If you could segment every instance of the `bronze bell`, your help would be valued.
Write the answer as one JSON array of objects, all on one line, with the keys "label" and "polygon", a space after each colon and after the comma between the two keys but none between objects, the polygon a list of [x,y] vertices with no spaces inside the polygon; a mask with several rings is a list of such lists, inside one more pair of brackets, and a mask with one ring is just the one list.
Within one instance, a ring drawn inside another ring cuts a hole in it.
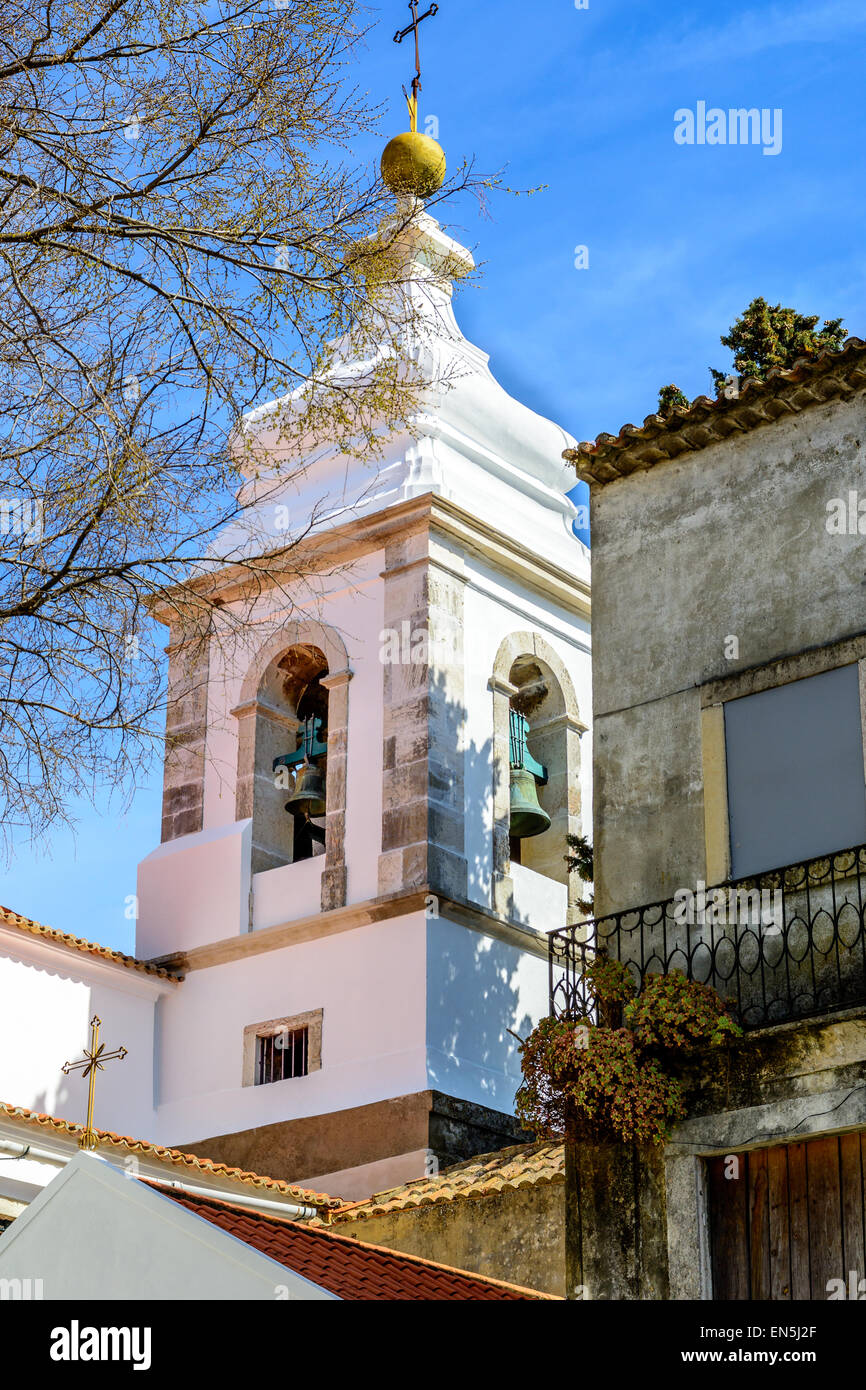
[{"label": "bronze bell", "polygon": [[320,768],[306,760],[298,768],[291,796],[285,805],[285,809],[291,813],[305,815],[309,817],[319,817],[325,814],[326,807],[325,794],[325,785]]},{"label": "bronze bell", "polygon": [[538,801],[536,776],[526,768],[512,768],[510,779],[510,835],[518,839],[529,838],[542,833],[549,829],[551,822],[550,818]]}]

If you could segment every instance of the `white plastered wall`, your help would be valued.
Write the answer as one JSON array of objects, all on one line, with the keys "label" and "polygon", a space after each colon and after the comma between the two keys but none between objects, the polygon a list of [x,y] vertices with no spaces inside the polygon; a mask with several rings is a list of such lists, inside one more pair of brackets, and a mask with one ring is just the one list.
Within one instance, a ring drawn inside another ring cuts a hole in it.
[{"label": "white plastered wall", "polygon": [[[520,1073],[517,1045],[508,1028],[522,1036],[547,1012],[547,961],[520,946],[450,921],[416,913],[189,973],[179,996],[163,1005],[161,1093],[159,1141],[180,1146],[212,1136],[342,1110],[430,1088],[511,1114]],[[308,1076],[260,1086],[242,1086],[243,1032],[248,1025],[322,1008],[322,1067]]]},{"label": "white plastered wall", "polygon": [[[166,1001],[163,1013],[159,1141],[180,1146],[212,1136],[353,1107],[426,1089],[425,1032],[426,925],[423,913],[415,913],[190,972],[177,999]],[[258,1086],[242,1086],[243,1034],[247,1025],[315,1010],[323,1009],[322,1068],[304,1077]]]},{"label": "white plastered wall", "polygon": [[429,1088],[506,1113],[514,1113],[514,1096],[521,1079],[518,1045],[509,1028],[523,1038],[548,1011],[548,962],[508,942],[440,918],[430,918],[427,930],[428,956],[427,981],[427,1063]]},{"label": "white plastered wall", "polygon": [[109,1051],[124,1045],[128,1051],[126,1058],[108,1063],[98,1075],[95,1122],[98,1127],[146,1139],[152,1138],[155,1127],[154,1090],[154,1029],[157,991],[136,984],[147,977],[121,968],[90,966],[85,956],[68,958],[69,952],[28,951],[28,941],[22,940],[17,954],[0,954],[0,1100],[81,1123],[85,1120],[88,1085],[79,1072],[63,1075],[62,1064],[79,1059],[90,1042],[90,1020],[96,1014],[102,1021],[100,1037]]}]

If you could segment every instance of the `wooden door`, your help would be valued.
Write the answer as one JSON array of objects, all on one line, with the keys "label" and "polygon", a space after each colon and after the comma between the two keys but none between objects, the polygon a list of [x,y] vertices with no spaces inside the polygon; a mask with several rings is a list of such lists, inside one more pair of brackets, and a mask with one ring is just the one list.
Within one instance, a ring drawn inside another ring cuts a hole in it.
[{"label": "wooden door", "polygon": [[866,1130],[767,1149],[753,1150],[707,1161],[713,1296],[715,1300],[826,1300],[841,1287],[831,1281],[842,1280],[846,1298],[859,1288],[860,1296],[866,1293]]}]

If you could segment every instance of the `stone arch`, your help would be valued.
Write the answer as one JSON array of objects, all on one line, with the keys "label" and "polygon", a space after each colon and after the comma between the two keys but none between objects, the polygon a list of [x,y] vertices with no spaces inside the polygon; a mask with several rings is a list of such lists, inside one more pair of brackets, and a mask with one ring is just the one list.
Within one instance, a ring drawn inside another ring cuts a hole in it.
[{"label": "stone arch", "polygon": [[[274,754],[286,750],[297,729],[297,695],[313,677],[328,693],[328,727],[326,771],[325,861],[322,876],[322,910],[344,905],[346,894],[345,838],[348,686],[351,676],[345,644],[341,636],[332,628],[311,618],[286,622],[259,647],[242,682],[239,703],[232,712],[238,721],[238,747],[235,819],[254,818],[257,764],[266,765]],[[270,866],[267,851],[257,853],[255,841],[253,871]]]},{"label": "stone arch", "polygon": [[533,631],[519,631],[511,634],[503,639],[498,649],[493,667],[493,679],[507,683],[515,662],[522,657],[536,657],[547,666],[554,676],[562,696],[562,713],[574,721],[581,733],[588,727],[581,722],[576,694],[571,676],[562,658],[542,635]]},{"label": "stone arch", "polygon": [[238,709],[257,699],[264,679],[283,653],[291,647],[299,645],[310,645],[322,651],[328,663],[329,671],[333,674],[348,671],[348,658],[345,644],[339,633],[335,629],[312,619],[301,619],[285,623],[259,648],[242,683]]},{"label": "stone arch", "polygon": [[541,634],[526,629],[508,635],[497,650],[490,682],[494,702],[493,723],[494,792],[493,821],[493,880],[494,908],[503,915],[511,916],[513,887],[511,877],[509,732],[510,711],[515,704],[530,718],[529,750],[551,770],[549,784],[539,790],[539,801],[551,817],[551,829],[535,839],[523,841],[525,866],[569,885],[569,922],[578,919],[581,885],[574,874],[568,875],[564,858],[567,846],[566,833],[579,834],[581,829],[580,773],[580,737],[588,726],[581,720],[573,680],[561,656]]}]

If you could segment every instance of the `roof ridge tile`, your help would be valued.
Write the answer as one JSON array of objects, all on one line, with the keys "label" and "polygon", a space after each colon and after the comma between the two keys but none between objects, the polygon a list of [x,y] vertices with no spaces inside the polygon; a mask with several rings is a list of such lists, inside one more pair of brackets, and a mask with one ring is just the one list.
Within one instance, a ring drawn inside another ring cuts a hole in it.
[{"label": "roof ridge tile", "polygon": [[115,964],[179,983],[183,977],[163,967],[63,931],[45,925],[5,907],[0,905],[0,925],[20,930],[35,936],[41,936],[51,940],[56,944],[81,953],[97,956]]},{"label": "roof ridge tile", "polygon": [[343,1204],[332,1216],[332,1222],[343,1224],[405,1210],[436,1205],[454,1200],[477,1200],[510,1189],[516,1190],[529,1186],[564,1182],[564,1147],[561,1141],[543,1140],[481,1155],[422,1180],[416,1179],[363,1200]]},{"label": "roof ridge tile", "polygon": [[[839,350],[825,349],[816,354],[801,356],[790,367],[773,367],[761,378],[739,376],[738,393],[730,398],[723,393],[714,398],[699,394],[686,408],[676,407],[668,417],[654,413],[646,416],[642,425],[624,424],[617,435],[601,431],[594,440],[584,441],[563,452],[563,458],[574,464],[579,477],[591,484],[602,486],[638,469],[645,469],[688,450],[695,451],[723,441],[733,430],[750,431],[785,415],[842,398],[866,386],[866,340],[851,335]],[[804,391],[809,383],[829,382],[832,390],[825,396]],[[759,408],[762,403],[774,403],[779,409],[777,416]],[[693,438],[695,426],[706,429],[705,439]]]},{"label": "roof ridge tile", "polygon": [[[297,1197],[302,1204],[335,1211],[344,1205],[340,1199],[317,1193],[281,1179],[266,1176],[183,1151],[99,1129],[94,1129],[100,1144],[115,1148],[120,1148],[166,1160],[175,1165],[230,1178],[246,1185]],[[72,1136],[80,1135],[84,1130],[84,1124],[59,1118],[43,1112],[35,1112],[24,1107],[0,1102],[0,1119],[3,1115]]]}]

